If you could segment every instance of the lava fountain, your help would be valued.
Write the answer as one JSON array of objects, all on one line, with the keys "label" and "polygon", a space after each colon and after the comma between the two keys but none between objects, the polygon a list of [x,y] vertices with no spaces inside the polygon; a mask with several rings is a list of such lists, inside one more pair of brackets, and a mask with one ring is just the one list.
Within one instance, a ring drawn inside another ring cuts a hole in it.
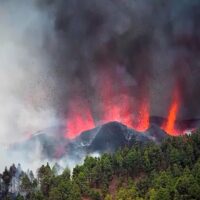
[{"label": "lava fountain", "polygon": [[139,105],[134,102],[134,98],[131,94],[130,89],[124,82],[123,78],[114,72],[106,70],[101,70],[98,74],[97,92],[96,96],[98,96],[99,102],[96,103],[100,108],[101,117],[97,121],[93,119],[92,113],[92,109],[87,101],[80,94],[69,103],[68,114],[67,119],[66,132],[65,136],[70,139],[73,139],[78,136],[82,132],[94,128],[97,123],[99,125],[113,121],[117,121],[137,131],[142,132],[146,131],[149,127],[149,105],[148,98],[141,97]]},{"label": "lava fountain", "polygon": [[113,72],[102,71],[100,73],[98,87],[99,94],[96,95],[100,96],[101,117],[101,122],[106,123],[112,121],[117,121],[127,125],[127,126],[132,127],[133,125],[133,108],[134,104],[133,99],[129,93],[129,92],[128,88],[124,86],[122,82],[124,82]]},{"label": "lava fountain", "polygon": [[[68,111],[66,127],[66,132],[65,136],[69,139],[73,139],[82,133],[82,132],[96,127],[96,125],[101,125],[113,121],[117,121],[139,132],[145,132],[149,128],[150,124],[150,102],[147,88],[144,84],[138,95],[134,94],[134,89],[129,86],[125,84],[124,76],[122,76],[111,69],[103,69],[99,71],[95,81],[95,104],[90,104],[86,97],[80,92],[73,98],[71,100],[68,105]],[[164,130],[168,134],[173,136],[177,136],[183,134],[187,128],[181,128],[177,120],[178,114],[181,108],[181,101],[180,88],[176,86],[174,90],[172,97],[171,103],[168,109],[168,113],[167,118],[163,123],[159,124],[160,128]]]},{"label": "lava fountain", "polygon": [[82,98],[78,97],[76,97],[69,105],[68,118],[67,116],[66,132],[65,136],[69,139],[73,139],[79,135],[82,131],[91,129],[95,127],[94,119],[93,119],[89,105],[87,101]]},{"label": "lava fountain", "polygon": [[149,122],[150,124],[149,120],[150,118],[149,114],[150,116],[149,111],[149,102],[145,99],[143,99],[140,106],[139,107],[137,119],[139,120],[137,122],[132,128],[140,132],[142,132],[146,131],[149,127]]},{"label": "lava fountain", "polygon": [[172,99],[171,105],[170,106],[168,115],[167,120],[164,124],[163,123],[162,129],[170,135],[175,136],[181,135],[182,131],[178,130],[175,125],[177,117],[178,111],[179,113],[180,105],[180,93],[178,89],[175,89]]}]

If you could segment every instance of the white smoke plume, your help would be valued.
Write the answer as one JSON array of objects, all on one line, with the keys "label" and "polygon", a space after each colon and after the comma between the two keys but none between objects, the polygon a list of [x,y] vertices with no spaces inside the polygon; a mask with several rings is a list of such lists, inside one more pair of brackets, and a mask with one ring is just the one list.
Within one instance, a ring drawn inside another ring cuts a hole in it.
[{"label": "white smoke plume", "polygon": [[[9,1],[0,1],[0,82],[0,106],[0,144],[1,148],[0,152],[1,156],[0,169],[14,162],[21,162],[23,159],[23,154],[16,154],[19,156],[11,156],[11,152],[7,153],[6,149],[9,145],[26,139],[36,132],[44,129],[57,123],[55,111],[52,108],[53,99],[52,95],[55,83],[51,77],[51,73],[48,67],[48,60],[42,47],[45,33],[49,31],[50,25],[46,15],[40,12],[31,1],[26,1],[22,0],[18,1]],[[34,154],[39,154],[39,147],[33,153],[32,161],[29,165],[34,164],[39,159],[38,155],[34,156]],[[24,148],[24,155],[26,151]]]},{"label": "white smoke plume", "polygon": [[1,82],[0,87],[0,101],[1,105],[0,120],[1,124],[0,129],[0,139],[2,143],[7,143],[14,142],[35,131],[45,128],[51,124],[54,117],[54,113],[51,109],[50,105],[52,100],[50,96],[53,85],[52,81],[47,80],[48,74],[46,61],[44,60],[45,56],[42,50],[42,39],[44,32],[42,32],[46,29],[45,16],[34,9],[33,5],[24,1],[20,4],[12,1],[6,1],[1,3],[0,30],[0,78]]}]

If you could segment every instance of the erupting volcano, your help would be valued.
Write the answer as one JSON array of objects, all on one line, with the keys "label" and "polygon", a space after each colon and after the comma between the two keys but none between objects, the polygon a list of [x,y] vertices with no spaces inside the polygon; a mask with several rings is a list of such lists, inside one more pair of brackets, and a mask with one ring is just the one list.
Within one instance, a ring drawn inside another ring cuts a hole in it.
[{"label": "erupting volcano", "polygon": [[199,28],[200,4],[196,1],[187,1],[183,3],[176,1],[157,2],[148,0],[144,1],[96,1],[92,3],[83,1],[61,1],[48,2],[48,17],[52,15],[49,26],[52,32],[44,41],[48,57],[52,59],[47,67],[51,77],[55,79],[55,88],[53,94],[53,109],[61,120],[61,124],[65,123],[66,129],[65,134],[66,138],[74,139],[84,131],[110,122],[117,121],[136,131],[146,133],[151,126],[153,117],[159,118],[157,126],[174,137],[199,126],[195,124],[187,126],[187,121],[193,121],[200,118],[200,109],[199,104],[200,100],[199,85],[200,74],[199,59],[200,45]]},{"label": "erupting volcano", "polygon": [[[94,104],[99,108],[95,110],[87,98],[83,97],[82,93],[77,94],[75,98],[72,98],[69,104],[68,114],[67,119],[66,132],[65,136],[69,139],[74,139],[84,131],[92,129],[103,124],[115,121],[119,122],[134,130],[138,132],[145,132],[150,126],[150,102],[148,95],[140,95],[140,98],[138,99],[133,95],[131,93],[131,87],[125,85],[125,80],[119,74],[114,71],[110,70],[100,70],[99,75],[96,81],[97,89],[95,95],[98,99]],[[181,129],[177,123],[177,117],[180,110],[181,102],[180,94],[180,90],[177,86],[172,94],[172,98],[169,108],[166,108],[168,115],[159,126],[168,134],[173,136],[177,136],[184,133],[187,127]],[[97,118],[95,111],[100,113]]]}]

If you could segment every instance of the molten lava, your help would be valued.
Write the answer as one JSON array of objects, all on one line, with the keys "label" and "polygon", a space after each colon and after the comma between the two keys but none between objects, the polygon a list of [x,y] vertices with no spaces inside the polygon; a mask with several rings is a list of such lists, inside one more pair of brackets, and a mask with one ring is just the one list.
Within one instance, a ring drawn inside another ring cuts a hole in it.
[{"label": "molten lava", "polygon": [[181,134],[182,132],[177,129],[176,130],[175,124],[177,117],[178,112],[180,108],[180,96],[178,91],[177,89],[174,93],[171,105],[170,104],[169,114],[168,112],[167,122],[162,126],[163,130],[169,134],[169,135],[176,136]]},{"label": "molten lava", "polygon": [[[126,80],[124,80],[124,76],[121,76],[121,74],[111,70],[106,69],[98,71],[97,76],[95,80],[95,85],[96,89],[95,94],[95,104],[90,105],[86,98],[85,98],[78,92],[76,97],[71,99],[68,110],[67,122],[66,127],[66,132],[65,136],[70,139],[73,139],[79,135],[84,131],[95,128],[96,124],[99,125],[113,121],[117,121],[137,131],[141,132],[145,132],[149,128],[150,120],[150,106],[147,87],[142,86],[144,87],[139,91],[143,91],[143,93],[139,94],[139,98],[136,99],[132,93],[134,90],[134,88],[127,84]],[[167,120],[160,126],[164,131],[170,135],[177,136],[183,134],[185,130],[182,129],[176,121],[178,113],[180,109],[181,100],[180,95],[180,91],[178,87],[174,90],[172,101],[170,105]],[[92,114],[98,113],[94,119]],[[95,108],[90,106],[95,105]]]},{"label": "molten lava", "polygon": [[71,102],[69,107],[68,118],[66,128],[67,126],[66,134],[65,136],[70,139],[74,139],[76,137],[83,131],[91,129],[95,127],[95,125],[91,112],[87,103],[87,102],[82,99],[78,98],[74,99],[73,98],[73,102]]},{"label": "molten lava", "polygon": [[146,131],[149,127],[149,118],[150,120],[149,111],[149,105],[148,101],[144,100],[142,101],[144,102],[142,102],[140,107],[139,108],[138,116],[137,117],[138,120],[137,123],[132,127],[136,130],[140,132],[142,132]]},{"label": "molten lava", "polygon": [[[101,115],[98,121],[96,121],[96,124],[100,125],[107,122],[116,121],[120,122],[131,128],[135,129],[137,131],[143,132],[148,129],[149,125],[149,104],[147,98],[141,98],[140,105],[135,106],[133,97],[130,92],[130,88],[124,83],[125,81],[119,75],[112,71],[103,71],[103,70],[99,72],[97,92],[97,94],[99,101],[97,104],[100,108],[99,112]],[[67,123],[66,138],[72,139],[78,136],[82,132],[86,130],[91,129],[95,127],[95,121],[92,116],[90,106],[86,100],[79,95],[79,98],[72,99],[72,101],[69,105],[69,110],[67,119]]]},{"label": "molten lava", "polygon": [[113,103],[111,102],[107,104],[105,102],[103,112],[103,117],[102,121],[106,123],[107,122],[113,121],[117,121],[122,123],[130,127],[132,127],[132,125],[133,117],[130,109],[130,100],[129,102],[128,98],[122,98],[121,96],[121,99],[119,103]]},{"label": "molten lava", "polygon": [[100,76],[99,77],[98,83],[100,99],[102,118],[101,120],[105,123],[112,121],[117,121],[122,123],[128,126],[129,127],[133,127],[133,108],[134,104],[133,99],[130,94],[130,92],[127,86],[123,84],[124,80],[117,74],[113,71],[103,71],[103,70],[99,72]]}]

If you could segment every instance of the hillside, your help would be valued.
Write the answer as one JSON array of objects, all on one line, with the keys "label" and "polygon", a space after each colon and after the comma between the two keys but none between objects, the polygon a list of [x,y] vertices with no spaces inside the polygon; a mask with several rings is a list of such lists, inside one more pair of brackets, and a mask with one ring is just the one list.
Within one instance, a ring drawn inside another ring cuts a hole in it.
[{"label": "hillside", "polygon": [[[48,163],[40,167],[37,172],[36,178],[31,171],[27,173],[20,171],[20,166],[16,167],[12,166],[9,170],[5,169],[1,176],[1,199],[10,199],[7,197],[18,195],[13,199],[48,200],[79,200],[77,199],[99,200],[103,199],[108,200],[112,199],[121,200],[149,200],[164,200],[173,199],[177,200],[184,199],[184,200],[199,199],[200,189],[200,131],[197,131],[191,135],[187,135],[178,137],[171,137],[167,138],[160,144],[154,143],[150,141],[145,144],[135,140],[133,147],[124,147],[111,154],[103,154],[101,157],[97,158],[87,156],[83,164],[75,167],[71,173],[67,167],[60,175],[58,164],[51,168]],[[18,179],[18,185],[14,184],[16,179]]]},{"label": "hillside", "polygon": [[127,146],[132,146],[135,141],[146,143],[151,141],[159,143],[169,136],[159,127],[155,124],[150,125],[149,129],[142,133],[130,128],[123,124],[118,122],[113,121],[113,122],[106,123],[97,127],[83,132],[78,136],[75,139],[71,140],[65,137],[65,127],[55,127],[47,129],[43,131],[39,132],[21,143],[17,143],[10,148],[14,151],[26,151],[26,155],[31,155],[33,151],[39,143],[41,149],[41,153],[44,159],[60,159],[66,156],[70,157],[73,159],[82,159],[82,156],[94,153],[110,153],[114,152],[118,149]]}]

